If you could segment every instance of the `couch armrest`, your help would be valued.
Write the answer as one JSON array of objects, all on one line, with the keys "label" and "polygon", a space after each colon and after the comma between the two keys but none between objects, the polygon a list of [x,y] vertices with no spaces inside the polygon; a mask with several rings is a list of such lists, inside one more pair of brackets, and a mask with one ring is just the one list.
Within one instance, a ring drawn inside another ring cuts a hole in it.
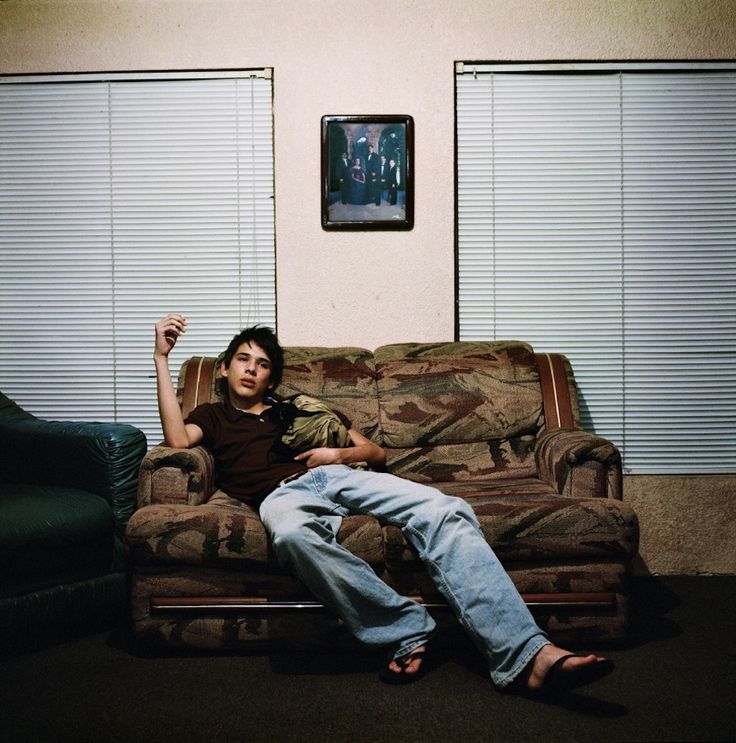
[{"label": "couch armrest", "polygon": [[536,452],[537,467],[540,478],[551,484],[562,495],[579,498],[606,497],[622,500],[622,469],[620,452],[612,443],[605,439],[588,433],[579,429],[558,428],[542,434],[537,441]]},{"label": "couch armrest", "polygon": [[206,502],[214,491],[214,460],[210,452],[203,447],[197,446],[190,449],[180,449],[163,446],[157,446],[147,453],[141,464],[138,483],[138,507],[161,503],[191,505],[198,505]]},{"label": "couch armrest", "polygon": [[146,451],[146,437],[138,428],[125,424],[87,422],[49,421],[29,416],[24,419],[0,419],[0,479],[10,482],[68,487],[94,493],[106,499],[112,507],[118,531],[122,531],[136,505],[137,477],[140,463]]}]

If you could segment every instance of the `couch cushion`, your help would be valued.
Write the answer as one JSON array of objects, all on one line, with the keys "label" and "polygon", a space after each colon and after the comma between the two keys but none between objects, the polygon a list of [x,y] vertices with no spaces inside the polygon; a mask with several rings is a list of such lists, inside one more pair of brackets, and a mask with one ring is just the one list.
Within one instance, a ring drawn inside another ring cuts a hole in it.
[{"label": "couch cushion", "polygon": [[[638,521],[632,509],[620,501],[606,498],[575,499],[555,494],[549,485],[534,477],[507,482],[457,483],[441,483],[433,485],[447,494],[465,498],[472,506],[487,540],[501,560],[526,562],[612,560],[626,561],[634,556],[638,547]],[[384,531],[387,570],[401,570],[401,563],[413,562],[418,564],[418,559],[397,527],[385,526]]]},{"label": "couch cushion", "polygon": [[[638,536],[636,519],[630,508],[612,499],[574,499],[557,495],[549,485],[536,478],[526,478],[511,481],[444,483],[434,485],[448,494],[468,499],[477,514],[486,538],[502,559],[534,561],[604,558],[625,559],[635,554]],[[249,565],[260,569],[277,570],[277,564],[264,528],[256,512],[219,491],[207,504],[195,506],[165,505],[146,506],[135,513],[128,524],[127,539],[132,559],[136,565],[185,565],[241,569]],[[378,571],[416,569],[419,560],[397,527],[382,526],[371,516],[351,516],[343,519],[338,535],[339,542]]]},{"label": "couch cushion", "polygon": [[362,431],[365,435],[378,441],[378,411],[374,361],[372,352],[365,349],[348,347],[343,348],[299,347],[293,346],[284,349],[285,357],[283,380],[276,392],[285,397],[299,393],[303,393],[315,397],[333,409],[344,414],[356,429]]},{"label": "couch cushion", "polygon": [[[264,527],[256,511],[244,504],[236,502],[218,490],[206,504],[194,506],[170,505],[151,505],[139,509],[130,520],[126,532],[126,538],[132,560],[137,565],[185,564],[199,566],[243,568],[249,565],[262,569],[276,569],[277,563]],[[351,516],[344,519],[338,534],[338,541],[374,567],[381,568],[383,559],[383,539],[379,523],[367,516]]]},{"label": "couch cushion", "polygon": [[387,466],[390,472],[414,481],[430,484],[447,481],[475,481],[486,478],[492,480],[531,476],[537,472],[534,455],[536,439],[532,434],[509,440],[499,440],[398,449],[387,449]]},{"label": "couch cushion", "polygon": [[0,484],[0,596],[10,596],[58,584],[88,579],[108,573],[113,566],[115,520],[111,506],[103,497],[75,489],[38,485],[16,484]]},{"label": "couch cushion", "polygon": [[375,351],[380,418],[390,471],[400,476],[425,483],[532,476],[536,471],[534,452],[536,437],[543,423],[541,386],[533,349],[524,342],[467,342],[424,344],[391,344]]},{"label": "couch cushion", "polygon": [[399,448],[510,439],[526,434],[536,434],[541,426],[542,400],[538,370],[532,349],[526,343],[509,342],[505,343],[469,343],[384,346],[376,351],[376,366],[381,426],[386,446]]}]

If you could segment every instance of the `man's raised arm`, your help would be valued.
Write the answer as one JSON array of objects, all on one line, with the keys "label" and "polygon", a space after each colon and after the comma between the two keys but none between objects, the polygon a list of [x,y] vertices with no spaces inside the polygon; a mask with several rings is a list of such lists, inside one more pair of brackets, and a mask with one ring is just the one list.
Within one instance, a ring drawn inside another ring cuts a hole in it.
[{"label": "man's raised arm", "polygon": [[167,315],[155,325],[155,344],[153,357],[156,371],[158,404],[160,418],[164,436],[164,441],[167,446],[178,448],[190,448],[202,440],[204,432],[195,424],[185,424],[171,379],[168,358],[179,337],[186,331],[187,320],[181,315],[172,313]]}]

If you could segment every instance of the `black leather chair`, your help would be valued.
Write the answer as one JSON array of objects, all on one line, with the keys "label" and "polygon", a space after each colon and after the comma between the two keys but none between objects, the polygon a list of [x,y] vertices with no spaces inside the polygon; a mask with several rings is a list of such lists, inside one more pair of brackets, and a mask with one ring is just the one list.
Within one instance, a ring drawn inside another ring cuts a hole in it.
[{"label": "black leather chair", "polygon": [[10,652],[40,641],[45,642],[126,616],[128,603],[128,580],[122,537],[125,526],[136,505],[138,470],[147,447],[144,433],[130,425],[86,422],[47,421],[34,417],[0,392],[0,653]]}]

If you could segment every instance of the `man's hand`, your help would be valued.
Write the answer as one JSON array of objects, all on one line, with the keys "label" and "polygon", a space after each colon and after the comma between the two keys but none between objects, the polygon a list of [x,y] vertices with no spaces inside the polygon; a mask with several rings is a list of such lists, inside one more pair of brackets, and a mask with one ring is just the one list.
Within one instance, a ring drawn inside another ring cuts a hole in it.
[{"label": "man's hand", "polygon": [[348,464],[362,462],[367,463],[369,467],[380,469],[386,465],[386,455],[383,448],[372,442],[352,427],[348,432],[353,445],[345,448],[318,447],[301,453],[296,456],[294,460],[304,462],[310,468],[331,464]]},{"label": "man's hand", "polygon": [[185,317],[181,315],[172,313],[167,315],[155,325],[155,343],[154,356],[168,357],[171,350],[175,345],[180,335],[186,332],[186,328],[187,322]]},{"label": "man's hand", "polygon": [[333,464],[339,464],[343,462],[342,455],[343,450],[339,448],[322,447],[309,450],[298,454],[295,458],[296,461],[304,462],[308,468],[312,468],[324,465]]}]

